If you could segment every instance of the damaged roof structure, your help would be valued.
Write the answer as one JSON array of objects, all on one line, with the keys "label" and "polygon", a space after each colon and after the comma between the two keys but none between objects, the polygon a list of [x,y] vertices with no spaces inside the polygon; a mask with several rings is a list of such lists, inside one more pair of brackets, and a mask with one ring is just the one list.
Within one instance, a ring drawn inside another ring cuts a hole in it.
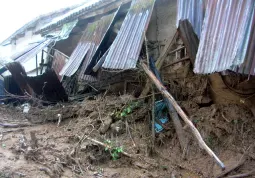
[{"label": "damaged roof structure", "polygon": [[[9,57],[14,61],[22,64],[28,76],[38,77],[51,68],[56,72],[60,81],[65,81],[65,77],[73,77],[75,73],[79,81],[90,82],[95,82],[101,80],[100,75],[102,70],[120,70],[135,69],[140,53],[145,35],[151,16],[155,1],[133,0],[106,0],[93,4],[87,3],[79,6],[52,19],[47,23],[42,26],[36,27],[36,31],[31,32],[36,36],[42,35],[40,41],[30,43],[22,48],[20,45],[18,50]],[[66,43],[64,41],[80,39],[74,44],[66,56],[65,51],[61,45]],[[81,36],[74,36],[76,30]],[[40,19],[36,19],[34,23],[40,23]],[[94,72],[93,68],[98,68]],[[27,29],[25,27],[21,29]]]},{"label": "damaged roof structure", "polygon": [[[53,18],[47,23],[37,28],[33,32],[34,35],[42,35],[43,40],[30,44],[10,57],[13,61],[20,62],[24,67],[29,76],[29,71],[36,72],[36,76],[41,75],[48,69],[53,69],[61,82],[64,83],[69,80],[78,81],[79,85],[83,85],[104,82],[116,75],[137,69],[137,63],[140,58],[145,37],[154,8],[155,0],[106,0],[91,4],[89,3],[81,5]],[[242,73],[254,75],[254,71],[255,63],[253,59],[252,46],[253,48],[254,5],[254,1],[238,2],[230,2],[226,0],[220,2],[216,1],[205,1],[194,0],[188,1],[178,0],[177,26],[179,27],[180,22],[187,19],[192,26],[199,40],[199,47],[196,37],[189,34],[192,29],[188,26],[183,25],[179,30],[183,30],[180,34],[183,41],[186,46],[188,54],[194,66],[194,72],[204,74],[224,71],[229,69]],[[33,57],[33,70],[28,70],[27,63]],[[232,33],[237,35],[223,35]],[[229,23],[223,23],[224,19]]]}]

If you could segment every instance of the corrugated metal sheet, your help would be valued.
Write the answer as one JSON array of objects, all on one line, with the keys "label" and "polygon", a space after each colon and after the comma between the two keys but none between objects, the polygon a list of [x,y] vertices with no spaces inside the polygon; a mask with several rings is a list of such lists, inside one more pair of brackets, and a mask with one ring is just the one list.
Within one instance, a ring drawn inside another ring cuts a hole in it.
[{"label": "corrugated metal sheet", "polygon": [[126,17],[116,38],[113,43],[102,67],[108,69],[117,69],[121,70],[126,69],[131,69],[135,68],[138,60],[141,48],[144,38],[144,34],[147,29],[153,8],[154,6],[155,0],[133,0],[131,7]]},{"label": "corrugated metal sheet", "polygon": [[90,47],[91,43],[87,43],[85,38],[83,36],[72,54],[69,59],[69,60],[62,69],[59,74],[59,75],[64,76],[64,75],[69,77],[73,75],[78,69],[82,62]]},{"label": "corrugated metal sheet", "polygon": [[251,68],[254,60],[254,15],[255,1],[253,0],[238,1],[224,0],[219,1],[217,0],[208,1],[202,34],[201,35],[200,43],[198,51],[196,58],[194,72],[197,73],[210,73],[223,71],[229,69],[234,70],[238,69],[241,64],[242,69],[246,69],[242,71],[246,73],[254,74],[254,69]]},{"label": "corrugated metal sheet", "polygon": [[238,67],[236,69],[237,72],[251,75],[255,75],[255,43],[255,11],[253,11],[252,21],[250,33],[251,33],[250,36],[247,52],[245,60],[243,64],[242,64]]},{"label": "corrugated metal sheet", "polygon": [[[101,18],[100,20],[93,23],[88,26],[87,38],[86,39],[93,45],[91,45],[89,53],[87,54],[80,71],[79,78],[81,80],[91,81],[95,81],[96,79],[97,78],[90,75],[86,75],[85,72],[92,59],[96,52],[101,42],[109,28],[115,16],[115,13],[112,14],[108,15]],[[93,34],[91,34],[90,35],[89,30],[93,30]]]},{"label": "corrugated metal sheet", "polygon": [[179,24],[179,20],[181,20],[188,19],[189,21],[192,25],[195,32],[198,36],[200,39],[201,34],[204,17],[205,12],[205,8],[208,0],[178,0],[177,7],[178,5],[177,16],[177,21],[176,25],[178,28]]},{"label": "corrugated metal sheet", "polygon": [[54,70],[58,77],[60,81],[62,80],[62,76],[59,75],[60,72],[65,65],[69,58],[68,58],[60,52],[57,50],[55,50],[53,63],[52,64],[52,69]]},{"label": "corrugated metal sheet", "polygon": [[21,63],[25,62],[31,58],[36,56],[36,54],[37,54],[46,47],[50,45],[50,44],[54,42],[53,41],[52,39],[48,39],[36,45],[32,44],[32,45],[26,48],[22,51],[12,56],[11,59],[15,60],[16,61]]}]

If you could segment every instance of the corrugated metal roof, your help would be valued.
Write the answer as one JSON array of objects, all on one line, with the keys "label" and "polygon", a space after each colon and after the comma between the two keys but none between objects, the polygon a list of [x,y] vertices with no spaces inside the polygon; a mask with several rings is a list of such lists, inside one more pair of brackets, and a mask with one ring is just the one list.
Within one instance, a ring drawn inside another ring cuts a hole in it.
[{"label": "corrugated metal roof", "polygon": [[[123,2],[126,3],[130,1],[131,0],[98,0],[96,1],[87,3],[79,7],[78,7],[63,15],[54,19],[54,20],[37,31],[35,32],[36,34],[41,33],[56,27],[68,22],[74,20],[78,19],[79,17],[88,13],[92,13],[97,10],[100,9],[102,9],[102,11],[102,12],[107,13],[105,12],[110,11],[104,7],[118,2],[119,3]],[[106,9],[104,9],[101,8],[105,8]],[[109,9],[111,10],[113,9]],[[94,15],[96,15],[95,13]]]},{"label": "corrugated metal roof", "polygon": [[117,69],[121,70],[126,69],[131,69],[135,68],[137,63],[142,45],[144,38],[144,34],[148,26],[152,11],[154,6],[155,0],[133,0],[129,11],[125,19],[117,36],[112,45],[108,54],[102,67],[108,69]]},{"label": "corrugated metal roof", "polygon": [[88,2],[70,11],[65,14],[55,18],[51,20],[51,22],[45,25],[40,29],[42,30],[48,28],[53,25],[62,22],[60,21],[64,21],[68,19],[69,17],[69,20],[72,16],[76,16],[79,15],[85,11],[85,10],[89,10],[91,8],[96,6],[94,5],[98,5],[98,1],[100,0],[95,0],[91,2]]},{"label": "corrugated metal roof", "polygon": [[80,6],[82,5],[80,4],[69,7],[60,9],[56,11],[51,12],[46,14],[40,15],[41,16],[35,18],[23,26],[6,39],[2,42],[0,44],[3,45],[10,42],[11,40],[12,39],[16,37],[17,35],[25,33],[26,30],[33,27],[36,27],[37,23],[41,22],[45,23],[43,22],[50,20],[55,17],[65,14],[71,10]]},{"label": "corrugated metal roof", "polygon": [[255,75],[255,43],[255,11],[253,11],[252,21],[250,33],[251,33],[250,36],[247,52],[247,54],[244,63],[239,66],[239,68],[236,68],[236,70],[237,72],[251,75]]},{"label": "corrugated metal roof", "polygon": [[212,0],[208,2],[204,22],[203,30],[201,36],[200,43],[198,51],[196,58],[194,72],[197,73],[207,73],[220,72],[228,69],[235,70],[241,65],[244,70],[243,72],[247,73],[254,74],[254,69],[250,69],[254,60],[254,48],[252,48],[254,45],[254,15],[255,1],[253,0],[240,1],[222,0],[220,1],[216,0]]},{"label": "corrugated metal roof", "polygon": [[198,36],[200,39],[201,34],[204,17],[205,12],[205,8],[208,0],[178,0],[177,5],[178,10],[177,11],[177,22],[176,26],[178,27],[179,25],[179,21],[182,20],[188,19],[189,21],[192,25],[195,32]]},{"label": "corrugated metal roof", "polygon": [[33,57],[46,47],[50,45],[53,41],[52,39],[48,39],[38,44],[34,45],[34,44],[32,45],[20,52],[15,54],[16,55],[11,56],[11,60],[12,59],[16,61],[21,63],[25,62]]},{"label": "corrugated metal roof", "polygon": [[82,80],[91,81],[95,81],[96,79],[96,78],[90,75],[86,75],[85,72],[92,59],[96,52],[101,42],[109,28],[116,14],[117,13],[113,13],[113,14],[108,15],[101,18],[100,20],[93,23],[88,28],[92,30],[93,28],[93,35],[89,35],[87,38],[87,40],[91,42],[94,45],[91,45],[89,54],[86,57],[81,68],[80,74],[79,75],[79,79]]}]

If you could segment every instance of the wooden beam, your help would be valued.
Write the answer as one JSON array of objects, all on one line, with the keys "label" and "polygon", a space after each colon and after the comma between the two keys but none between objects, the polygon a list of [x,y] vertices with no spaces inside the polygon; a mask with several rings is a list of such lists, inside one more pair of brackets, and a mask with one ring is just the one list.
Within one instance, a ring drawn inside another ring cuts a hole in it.
[{"label": "wooden beam", "polygon": [[185,57],[177,61],[175,61],[171,63],[164,66],[163,69],[175,64],[185,61],[191,58],[188,56],[189,57]]},{"label": "wooden beam", "polygon": [[181,108],[178,104],[173,97],[156,77],[144,63],[141,63],[141,65],[143,69],[148,76],[158,89],[162,94],[173,106],[177,112],[181,117],[185,123],[189,126],[192,132],[196,138],[201,148],[203,148],[209,155],[215,159],[217,164],[223,169],[225,169],[225,165],[224,164],[216,155],[206,144],[203,139],[201,135],[194,125],[189,119],[188,117]]}]

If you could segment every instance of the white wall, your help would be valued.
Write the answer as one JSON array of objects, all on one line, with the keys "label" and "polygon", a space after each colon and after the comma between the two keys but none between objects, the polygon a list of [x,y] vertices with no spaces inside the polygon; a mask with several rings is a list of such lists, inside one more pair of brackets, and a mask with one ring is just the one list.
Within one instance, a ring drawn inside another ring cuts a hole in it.
[{"label": "white wall", "polygon": [[169,38],[172,39],[176,31],[176,26],[177,6],[177,0],[157,0],[155,4],[151,19],[147,32],[147,36],[148,40],[153,41],[158,41],[164,44]]},{"label": "white wall", "polygon": [[[17,39],[12,41],[11,46],[11,53],[13,54],[17,52],[22,51],[24,48],[32,43],[37,42],[43,40],[43,38],[40,34],[38,35],[34,35],[33,33],[43,25],[37,24],[37,26],[33,29],[27,30],[24,36],[20,37]],[[22,65],[29,76],[36,76],[36,72],[33,71],[35,71],[36,67],[36,58],[35,56],[31,58],[26,60],[25,62],[22,62]],[[37,54],[38,66],[38,68],[41,61],[42,51],[41,51]],[[48,54],[44,53],[44,63],[47,63],[46,58],[47,60],[47,55]],[[47,51],[47,47],[43,50]],[[8,73],[4,73],[5,76]],[[32,70],[33,72],[31,72]]]}]

